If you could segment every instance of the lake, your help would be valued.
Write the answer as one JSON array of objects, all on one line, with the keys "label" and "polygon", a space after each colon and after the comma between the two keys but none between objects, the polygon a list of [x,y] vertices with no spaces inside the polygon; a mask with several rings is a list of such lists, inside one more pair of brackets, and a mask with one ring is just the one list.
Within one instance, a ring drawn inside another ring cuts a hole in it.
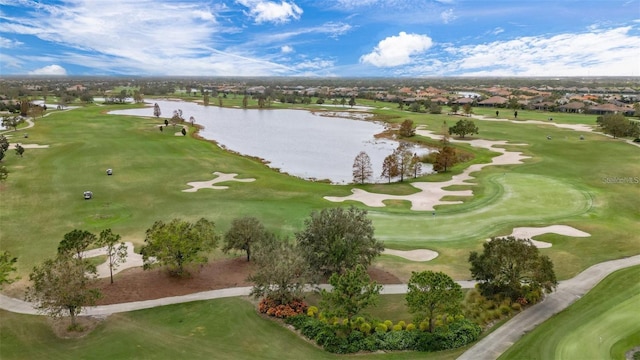
[{"label": "lake", "polygon": [[[323,116],[304,110],[282,109],[253,109],[223,108],[216,106],[204,106],[190,101],[156,101],[161,109],[161,118],[171,118],[174,110],[182,110],[184,118],[188,120],[193,116],[196,123],[204,127],[199,133],[203,138],[217,142],[220,146],[243,155],[261,158],[270,167],[291,175],[309,180],[327,180],[335,184],[347,184],[352,182],[352,168],[355,157],[362,151],[366,152],[371,159],[375,182],[387,182],[381,176],[383,159],[399,146],[397,141],[382,139],[375,139],[375,135],[385,131],[384,124],[369,121],[349,119],[336,116]],[[153,117],[153,102],[147,108],[110,111],[111,114],[142,116]],[[421,155],[429,152],[428,148],[414,148],[413,151]],[[423,172],[430,172],[431,164],[423,164]],[[332,112],[339,116],[339,108]]]}]

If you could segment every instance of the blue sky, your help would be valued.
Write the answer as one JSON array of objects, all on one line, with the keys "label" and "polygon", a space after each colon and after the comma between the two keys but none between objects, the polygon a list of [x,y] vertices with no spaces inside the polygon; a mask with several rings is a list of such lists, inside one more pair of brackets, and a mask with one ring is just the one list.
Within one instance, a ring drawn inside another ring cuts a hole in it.
[{"label": "blue sky", "polygon": [[0,0],[0,75],[218,76],[420,77],[439,76],[640,76],[640,0],[274,0]]}]

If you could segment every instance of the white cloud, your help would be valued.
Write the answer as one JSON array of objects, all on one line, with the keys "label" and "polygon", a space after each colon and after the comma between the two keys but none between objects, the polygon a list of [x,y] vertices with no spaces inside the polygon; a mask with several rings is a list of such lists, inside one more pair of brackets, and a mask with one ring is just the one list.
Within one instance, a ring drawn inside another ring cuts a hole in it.
[{"label": "white cloud", "polygon": [[0,37],[0,48],[14,48],[19,46],[23,44],[22,42],[15,40],[8,39],[1,36]]},{"label": "white cloud", "polygon": [[290,53],[294,51],[293,47],[292,47],[288,45],[285,45],[281,47],[281,52],[285,54]]},{"label": "white cloud", "polygon": [[270,22],[278,24],[287,22],[293,19],[299,19],[303,12],[303,11],[299,6],[292,2],[283,1],[279,4],[275,2],[262,0],[237,0],[237,3],[249,8],[249,16],[253,17],[256,23]]},{"label": "white cloud", "polygon": [[481,76],[588,76],[592,75],[607,76],[640,76],[640,36],[629,34],[631,27],[621,27],[612,29],[603,29],[591,32],[575,34],[568,33],[551,36],[541,36],[523,37],[505,41],[497,41],[485,44],[467,45],[459,47],[451,47],[446,50],[459,59],[450,63],[451,69],[462,75]]},{"label": "white cloud", "polygon": [[62,67],[58,65],[54,64],[52,64],[29,72],[30,75],[51,75],[62,76],[67,75],[67,74],[66,70]]},{"label": "white cloud", "polygon": [[445,24],[447,24],[452,21],[456,19],[457,17],[454,13],[453,9],[447,9],[449,10],[442,11],[440,15],[440,17]]},{"label": "white cloud", "polygon": [[392,67],[407,64],[411,62],[411,56],[418,55],[428,50],[432,46],[432,42],[431,38],[425,35],[415,34],[408,34],[404,32],[400,32],[398,36],[391,36],[381,40],[371,53],[360,56],[360,63],[368,63],[378,67]]}]

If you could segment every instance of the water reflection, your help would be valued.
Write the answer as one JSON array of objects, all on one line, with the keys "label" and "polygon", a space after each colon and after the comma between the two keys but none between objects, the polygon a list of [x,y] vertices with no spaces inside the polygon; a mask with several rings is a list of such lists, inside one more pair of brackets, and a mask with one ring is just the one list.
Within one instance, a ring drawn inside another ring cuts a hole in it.
[{"label": "water reflection", "polygon": [[[215,106],[203,106],[192,102],[176,101],[157,101],[162,113],[160,118],[170,118],[174,110],[181,109],[185,119],[195,118],[195,122],[203,126],[200,135],[206,139],[214,140],[221,146],[238,153],[263,159],[271,167],[292,175],[306,179],[321,180],[328,180],[333,183],[344,184],[352,182],[352,168],[354,159],[359,152],[364,151],[370,156],[376,182],[386,182],[381,176],[383,160],[398,146],[398,142],[384,139],[375,139],[374,135],[386,130],[384,125],[374,122],[316,115],[306,110],[276,109],[257,110],[253,109],[223,108]],[[138,109],[116,110],[109,113],[144,116],[153,116],[153,104],[147,104],[151,107]],[[420,155],[429,151],[425,148],[417,148],[412,150]],[[429,166],[424,165],[423,169],[428,170]]]}]

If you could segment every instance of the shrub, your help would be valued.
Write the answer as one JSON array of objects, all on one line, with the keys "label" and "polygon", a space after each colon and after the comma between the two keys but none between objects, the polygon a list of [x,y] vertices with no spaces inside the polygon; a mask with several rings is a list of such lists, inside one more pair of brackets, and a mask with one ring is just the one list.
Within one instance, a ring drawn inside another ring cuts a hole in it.
[{"label": "shrub", "polygon": [[386,324],[384,323],[378,323],[375,328],[375,332],[378,333],[383,333],[387,332],[388,328]]},{"label": "shrub", "polygon": [[293,316],[300,314],[304,314],[307,309],[307,306],[305,302],[300,300],[294,300],[287,304],[281,304],[274,300],[270,298],[263,298],[258,305],[258,309],[260,313],[264,313],[270,316],[281,318],[285,318]]},{"label": "shrub", "polygon": [[499,312],[503,315],[510,315],[512,310],[510,306],[504,304],[499,306]]},{"label": "shrub", "polygon": [[412,323],[411,323],[407,325],[406,326],[406,331],[412,331],[416,330],[416,326]]},{"label": "shrub", "polygon": [[520,311],[521,309],[521,304],[517,302],[515,302],[511,304],[511,308],[516,311]]},{"label": "shrub", "polygon": [[404,330],[403,329],[403,327],[401,325],[397,324],[392,327],[392,331],[396,332]]},{"label": "shrub", "polygon": [[420,322],[419,327],[420,330],[423,331],[427,331],[429,328],[429,321],[427,320]]},{"label": "shrub", "polygon": [[386,325],[387,329],[391,329],[393,325],[393,322],[390,320],[385,320],[384,323]]},{"label": "shrub", "polygon": [[368,323],[364,323],[360,325],[359,330],[364,334],[369,334],[371,331],[371,325]]},{"label": "shrub", "polygon": [[403,320],[399,321],[397,325],[401,326],[402,329],[405,329],[406,328],[406,324],[405,321],[401,321]]},{"label": "shrub", "polygon": [[315,317],[318,313],[319,310],[318,309],[316,306],[310,306],[307,310],[307,315],[313,317]]}]

